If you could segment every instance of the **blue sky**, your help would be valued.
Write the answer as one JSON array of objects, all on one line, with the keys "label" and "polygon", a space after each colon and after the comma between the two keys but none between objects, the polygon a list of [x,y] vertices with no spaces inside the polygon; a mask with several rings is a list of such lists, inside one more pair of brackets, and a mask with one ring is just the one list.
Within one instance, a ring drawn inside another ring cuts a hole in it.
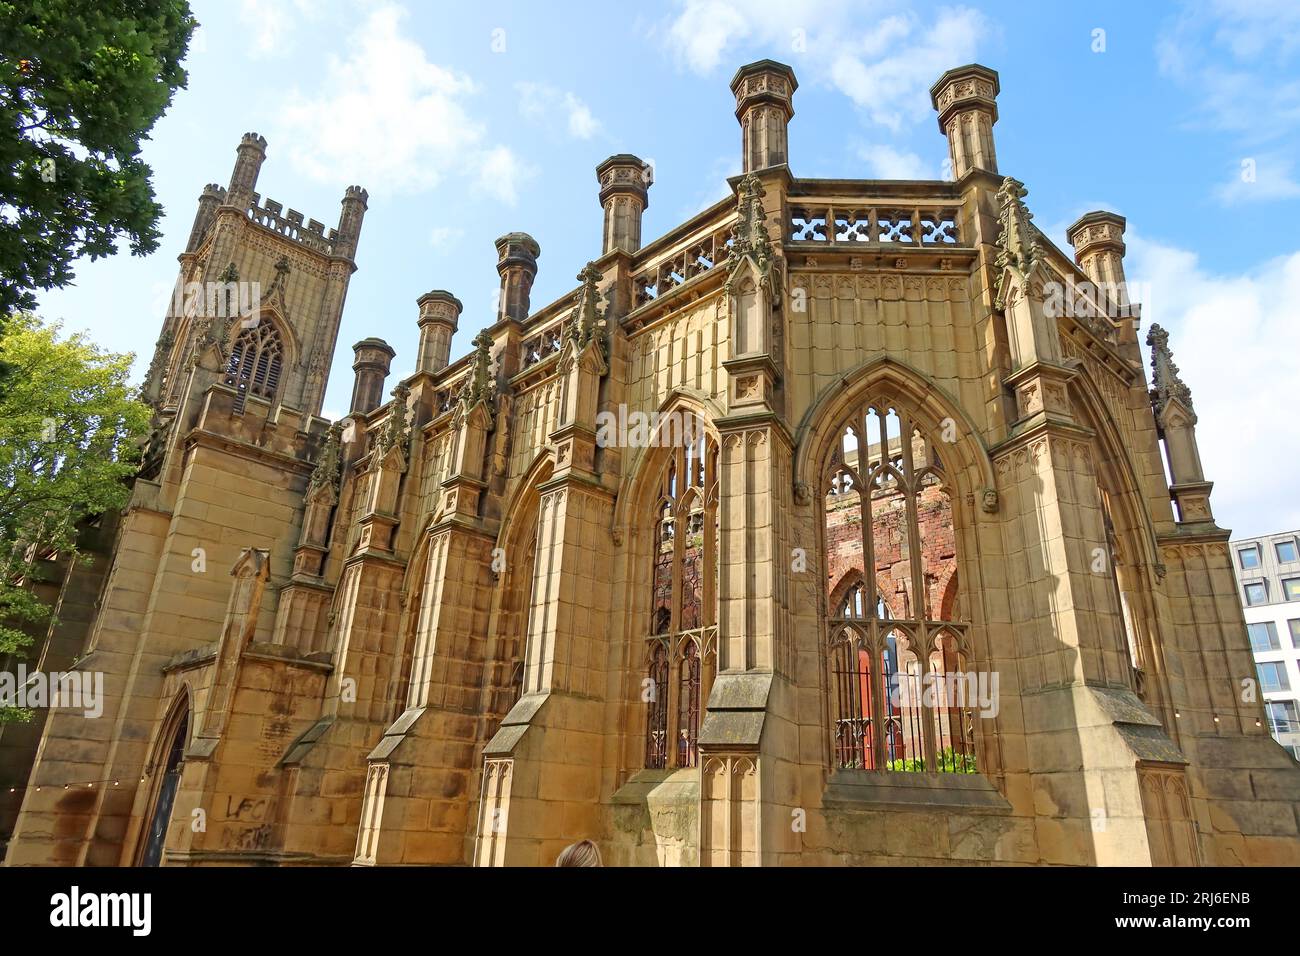
[{"label": "blue sky", "polygon": [[202,186],[227,182],[241,133],[256,129],[270,142],[258,191],[331,225],[347,184],[362,184],[371,196],[325,407],[334,416],[347,410],[352,342],[373,334],[396,348],[395,375],[412,371],[419,294],[448,288],[466,304],[452,354],[461,354],[493,316],[497,280],[492,239],[511,230],[527,230],[543,248],[532,303],[540,307],[574,287],[577,270],[599,253],[601,220],[593,167],[611,153],[631,152],[654,162],[656,174],[642,235],[648,241],[725,194],[725,178],[739,171],[739,133],[728,83],[738,65],[766,56],[792,64],[800,82],[790,134],[791,167],[806,177],[939,178],[947,149],[929,105],[928,88],[946,68],[976,60],[1000,71],[1002,90],[995,132],[1000,169],[1026,182],[1035,221],[1065,248],[1064,228],[1085,210],[1107,208],[1129,217],[1127,275],[1144,289],[1144,320],[1164,323],[1198,408],[1202,454],[1220,523],[1243,535],[1300,527],[1295,475],[1300,419],[1294,412],[1300,368],[1300,169],[1296,165],[1300,102],[1300,5],[1288,0],[1176,3],[875,3],[868,0],[689,0],[667,4],[398,3],[385,0],[201,0],[193,5],[201,26],[188,57],[189,80],[143,150],[166,214],[158,253],[79,264],[76,287],[43,295],[40,311],[116,350],[137,352],[137,378],[147,365]]}]

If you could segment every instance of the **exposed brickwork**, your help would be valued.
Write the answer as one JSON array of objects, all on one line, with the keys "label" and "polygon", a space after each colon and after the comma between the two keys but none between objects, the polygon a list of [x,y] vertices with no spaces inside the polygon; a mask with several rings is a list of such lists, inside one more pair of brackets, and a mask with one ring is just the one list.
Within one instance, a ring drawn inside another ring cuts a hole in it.
[{"label": "exposed brickwork", "polygon": [[[877,498],[872,502],[872,536],[875,552],[877,589],[894,619],[912,619],[917,615],[912,599],[912,558],[919,550],[931,608],[930,620],[951,620],[955,590],[949,592],[950,580],[956,580],[956,546],[950,499],[936,486],[926,486],[917,497],[917,513],[920,542],[908,542],[905,495],[898,493]],[[827,556],[827,590],[833,602],[842,596],[851,580],[861,575],[863,558],[860,497],[850,491],[826,497],[825,537]]]}]

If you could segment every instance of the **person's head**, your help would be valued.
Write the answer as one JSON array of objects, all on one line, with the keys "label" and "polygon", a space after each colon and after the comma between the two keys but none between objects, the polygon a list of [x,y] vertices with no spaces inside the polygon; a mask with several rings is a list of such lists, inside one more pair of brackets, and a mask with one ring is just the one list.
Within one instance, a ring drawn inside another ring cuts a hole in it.
[{"label": "person's head", "polygon": [[560,853],[555,862],[555,867],[599,867],[603,865],[599,851],[595,843],[590,840],[584,840],[567,847]]}]

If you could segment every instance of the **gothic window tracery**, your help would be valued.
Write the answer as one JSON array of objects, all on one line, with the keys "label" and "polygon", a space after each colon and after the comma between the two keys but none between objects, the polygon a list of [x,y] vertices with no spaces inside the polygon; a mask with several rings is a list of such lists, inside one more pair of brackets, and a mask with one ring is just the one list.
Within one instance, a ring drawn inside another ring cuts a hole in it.
[{"label": "gothic window tracery", "polygon": [[646,768],[693,767],[698,764],[698,733],[704,705],[716,664],[718,540],[718,451],[715,441],[701,434],[693,441],[673,449],[661,481],[653,541],[651,597],[643,694],[646,710]]},{"label": "gothic window tracery", "polygon": [[242,329],[232,346],[224,380],[225,384],[237,389],[236,411],[243,411],[247,395],[251,394],[268,401],[274,400],[280,379],[284,354],[283,340],[274,322],[264,315],[254,327]]},{"label": "gothic window tracery", "polygon": [[968,663],[967,626],[962,619],[951,493],[940,447],[897,406],[882,397],[859,408],[842,429],[823,476],[824,553],[829,612],[827,658],[832,760],[836,768],[912,772],[975,772],[974,707],[977,687]]}]

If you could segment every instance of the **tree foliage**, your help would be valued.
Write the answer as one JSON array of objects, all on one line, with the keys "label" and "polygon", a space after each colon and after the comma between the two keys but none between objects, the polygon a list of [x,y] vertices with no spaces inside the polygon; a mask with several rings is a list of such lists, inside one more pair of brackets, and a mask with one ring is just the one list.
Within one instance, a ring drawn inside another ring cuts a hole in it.
[{"label": "tree foliage", "polygon": [[[136,472],[139,445],[148,428],[150,411],[127,382],[133,356],[104,352],[79,333],[60,339],[58,325],[45,325],[29,314],[17,314],[0,333],[0,360],[13,369],[7,389],[0,396],[0,655],[19,652],[32,641],[27,631],[49,613],[26,588],[38,571],[40,559],[55,553],[72,554],[80,524],[88,517],[125,506],[130,494],[128,479]],[[14,714],[0,707],[0,721]]]},{"label": "tree foliage", "polygon": [[86,255],[92,260],[113,254],[118,238],[125,237],[133,254],[144,255],[158,247],[161,207],[154,199],[150,169],[139,157],[141,143],[187,78],[181,66],[195,23],[186,0],[0,0],[0,321],[17,309],[35,308],[35,291],[66,286],[73,278],[72,261]]}]

